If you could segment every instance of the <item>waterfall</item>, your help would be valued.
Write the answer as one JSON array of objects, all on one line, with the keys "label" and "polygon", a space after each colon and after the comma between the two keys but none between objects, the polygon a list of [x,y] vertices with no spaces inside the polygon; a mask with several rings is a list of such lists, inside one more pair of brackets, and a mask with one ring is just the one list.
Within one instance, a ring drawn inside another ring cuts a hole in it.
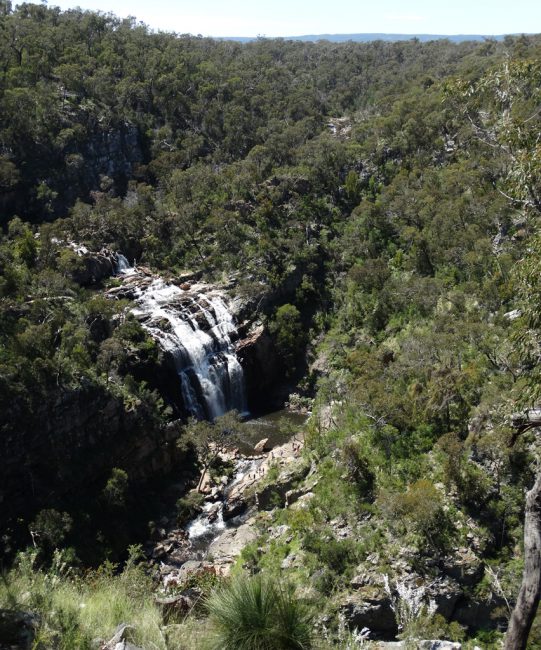
[{"label": "waterfall", "polygon": [[135,268],[131,267],[126,257],[120,253],[116,253],[115,275],[131,275],[135,273]]},{"label": "waterfall", "polygon": [[[149,285],[136,288],[134,314],[139,318],[143,326],[173,358],[180,381],[180,387],[184,405],[190,414],[199,419],[214,419],[228,411],[234,409],[241,413],[246,411],[243,370],[235,354],[234,342],[238,336],[233,317],[221,296],[205,294],[183,289],[155,278]],[[129,266],[125,270],[121,265],[125,258],[119,257],[118,273],[129,274]]]}]

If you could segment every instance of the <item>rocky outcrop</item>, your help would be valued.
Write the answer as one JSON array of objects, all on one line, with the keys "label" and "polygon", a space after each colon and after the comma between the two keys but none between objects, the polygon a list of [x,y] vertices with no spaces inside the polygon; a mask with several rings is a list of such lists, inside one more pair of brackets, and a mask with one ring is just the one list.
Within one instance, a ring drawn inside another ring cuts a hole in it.
[{"label": "rocky outcrop", "polygon": [[144,158],[137,127],[128,122],[115,128],[103,129],[94,129],[92,137],[82,146],[82,151],[85,161],[85,167],[84,178],[87,183],[97,187],[102,177],[106,176],[112,179],[123,180],[130,178],[133,174],[134,167],[143,162]]},{"label": "rocky outcrop", "polygon": [[271,509],[278,506],[282,507],[287,505],[286,495],[307,476],[310,468],[309,464],[303,460],[299,460],[291,463],[281,472],[278,478],[259,489],[257,489],[255,498],[259,510],[265,510]]},{"label": "rocky outcrop", "polygon": [[144,650],[141,648],[134,645],[131,641],[135,630],[132,625],[120,624],[117,628],[113,637],[106,643],[100,646],[101,650]]},{"label": "rocky outcrop", "polygon": [[341,604],[340,609],[349,627],[359,629],[368,628],[374,637],[392,641],[398,632],[398,628],[388,595],[382,590],[370,588],[348,596]]},{"label": "rocky outcrop", "polygon": [[116,253],[106,248],[104,248],[98,252],[94,252],[87,249],[83,246],[72,246],[75,253],[79,258],[72,271],[71,276],[74,281],[82,286],[93,286],[101,284],[103,280],[110,277],[114,274],[118,264],[118,258]]},{"label": "rocky outcrop", "polygon": [[[218,493],[208,495],[202,512],[191,524],[179,529],[178,522],[160,535],[158,543],[151,539],[145,547],[148,557],[155,563],[157,576],[162,581],[166,592],[171,586],[182,587],[193,573],[208,572],[225,576],[245,546],[257,539],[259,532],[257,524],[257,508],[259,485],[279,485],[280,492],[285,495],[289,487],[308,473],[309,467],[298,455],[303,441],[295,439],[275,448],[267,455],[243,457],[231,451],[237,462],[237,472],[231,481],[221,481]],[[269,481],[268,474],[271,469],[277,467],[281,470],[277,481]],[[193,538],[190,533],[195,522],[197,531]],[[201,545],[201,534],[207,540]],[[220,520],[218,525],[212,524],[216,519]],[[200,526],[207,529],[203,534]],[[172,518],[165,523],[172,522]]]},{"label": "rocky outcrop", "polygon": [[280,366],[276,349],[273,341],[266,329],[261,323],[254,325],[242,339],[237,343],[237,356],[243,368],[247,390],[248,404],[254,409],[268,405],[269,397],[269,392],[279,379],[280,375]]}]

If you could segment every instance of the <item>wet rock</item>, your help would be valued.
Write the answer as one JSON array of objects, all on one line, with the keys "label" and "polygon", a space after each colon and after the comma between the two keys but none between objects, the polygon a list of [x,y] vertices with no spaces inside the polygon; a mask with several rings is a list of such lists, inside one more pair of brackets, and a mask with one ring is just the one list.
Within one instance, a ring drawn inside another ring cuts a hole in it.
[{"label": "wet rock", "polygon": [[223,511],[223,518],[225,522],[231,519],[244,513],[247,508],[247,504],[244,500],[240,499],[236,499],[232,501],[228,501],[224,504]]},{"label": "wet rock", "polygon": [[207,516],[209,522],[211,523],[215,521],[218,517],[219,514],[222,507],[222,503],[217,503],[209,509]]}]

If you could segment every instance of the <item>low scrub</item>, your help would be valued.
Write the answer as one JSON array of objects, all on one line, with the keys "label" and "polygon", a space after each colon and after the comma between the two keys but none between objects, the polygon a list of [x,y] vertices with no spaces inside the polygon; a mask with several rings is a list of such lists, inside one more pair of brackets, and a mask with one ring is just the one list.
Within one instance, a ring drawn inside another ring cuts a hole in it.
[{"label": "low scrub", "polygon": [[289,585],[278,585],[273,581],[258,575],[253,577],[238,577],[227,585],[213,592],[206,603],[212,628],[212,636],[209,646],[213,650],[304,650],[312,647],[311,634],[311,617],[307,604],[295,597],[293,588]]}]

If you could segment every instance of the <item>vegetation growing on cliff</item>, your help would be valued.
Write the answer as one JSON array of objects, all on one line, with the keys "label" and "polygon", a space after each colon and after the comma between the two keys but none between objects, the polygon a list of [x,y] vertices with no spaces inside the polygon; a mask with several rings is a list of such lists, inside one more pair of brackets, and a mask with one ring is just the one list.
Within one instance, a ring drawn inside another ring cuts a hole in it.
[{"label": "vegetation growing on cliff", "polygon": [[[284,371],[315,404],[305,452],[315,468],[307,507],[283,508],[262,517],[262,538],[244,553],[245,570],[287,577],[322,603],[331,627],[338,629],[338,612],[350,611],[352,595],[390,600],[381,577],[429,582],[445,578],[453,595],[475,607],[492,596],[492,615],[481,626],[503,628],[519,584],[524,492],[532,483],[535,436],[522,436],[512,445],[511,413],[538,400],[539,246],[536,221],[539,208],[539,38],[508,38],[504,43],[302,43],[261,39],[245,45],[147,31],[146,27],[108,15],[25,4],[0,14],[0,203],[4,228],[0,241],[0,435],[7,458],[16,457],[4,481],[19,473],[29,493],[37,483],[52,489],[40,514],[25,504],[4,504],[12,524],[24,512],[46,567],[58,546],[76,546],[76,554],[97,562],[130,543],[123,530],[136,497],[128,468],[112,467],[88,489],[99,500],[81,503],[61,494],[40,465],[18,465],[13,440],[28,446],[63,404],[88,402],[105,408],[124,431],[139,427],[162,444],[174,407],[151,372],[161,363],[159,350],[136,321],[125,316],[126,303],[104,300],[98,286],[82,282],[81,259],[68,242],[99,250],[105,245],[161,272],[201,271],[206,279],[230,282],[250,303],[278,344]],[[431,620],[432,632],[459,639],[465,631],[443,619]],[[79,646],[87,642],[83,613],[78,613]],[[460,578],[465,556],[471,563],[472,579]],[[32,580],[25,567],[15,580]],[[80,469],[75,466],[65,475],[68,483]],[[268,531],[280,527],[288,532],[274,537]],[[535,626],[530,647],[540,641]]]}]

